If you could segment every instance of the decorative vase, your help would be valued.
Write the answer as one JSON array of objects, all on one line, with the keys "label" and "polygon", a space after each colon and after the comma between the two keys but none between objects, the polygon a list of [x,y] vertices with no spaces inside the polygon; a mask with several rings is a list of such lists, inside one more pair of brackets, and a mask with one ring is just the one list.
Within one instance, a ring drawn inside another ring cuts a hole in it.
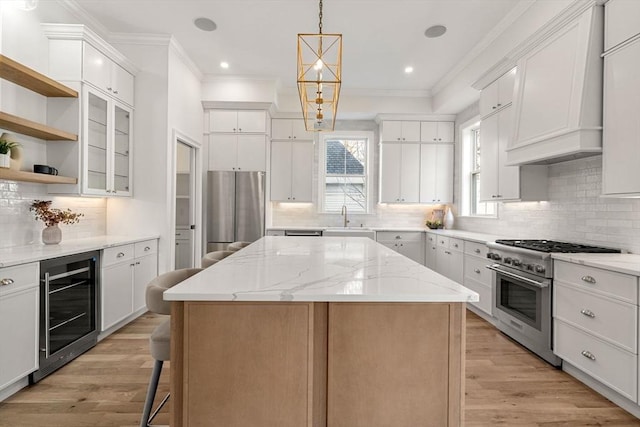
[{"label": "decorative vase", "polygon": [[59,244],[62,238],[62,232],[57,223],[56,225],[48,226],[42,231],[42,239],[43,243],[48,245]]},{"label": "decorative vase", "polygon": [[447,208],[447,211],[444,217],[443,223],[445,229],[453,229],[454,222],[455,220],[452,212],[450,208]]},{"label": "decorative vase", "polygon": [[1,154],[0,152],[0,167],[3,168],[9,168],[10,166],[10,155],[8,154]]},{"label": "decorative vase", "polygon": [[23,163],[23,152],[21,147],[19,146],[15,146],[17,147],[12,148],[10,152],[10,169],[20,171]]}]

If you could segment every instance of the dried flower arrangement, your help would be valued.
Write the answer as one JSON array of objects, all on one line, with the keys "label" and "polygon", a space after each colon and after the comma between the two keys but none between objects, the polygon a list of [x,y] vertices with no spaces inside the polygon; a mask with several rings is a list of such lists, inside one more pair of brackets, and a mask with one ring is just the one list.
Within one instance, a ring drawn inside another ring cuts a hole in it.
[{"label": "dried flower arrangement", "polygon": [[52,201],[35,200],[31,205],[30,210],[31,211],[35,212],[36,219],[43,221],[47,227],[55,225],[59,223],[68,224],[73,224],[78,223],[80,219],[85,214],[79,213],[75,213],[68,209],[65,210],[50,208]]}]

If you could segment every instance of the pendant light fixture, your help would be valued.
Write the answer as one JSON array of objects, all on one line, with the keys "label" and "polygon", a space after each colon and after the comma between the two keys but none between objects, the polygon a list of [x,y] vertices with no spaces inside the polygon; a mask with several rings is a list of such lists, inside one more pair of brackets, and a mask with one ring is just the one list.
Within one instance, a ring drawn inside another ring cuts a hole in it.
[{"label": "pendant light fixture", "polygon": [[297,83],[305,125],[307,131],[330,131],[334,130],[341,83],[342,34],[323,34],[322,30],[323,6],[323,1],[319,0],[319,32],[315,34],[298,34],[297,57]]}]

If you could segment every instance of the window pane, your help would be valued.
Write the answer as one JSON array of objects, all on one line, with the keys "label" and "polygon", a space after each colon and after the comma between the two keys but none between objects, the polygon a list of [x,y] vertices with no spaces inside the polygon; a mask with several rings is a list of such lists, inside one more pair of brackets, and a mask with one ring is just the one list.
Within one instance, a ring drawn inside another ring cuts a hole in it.
[{"label": "window pane", "polygon": [[481,166],[481,148],[480,133],[480,129],[472,130],[473,146],[473,170],[480,170]]},{"label": "window pane", "polygon": [[328,140],[326,143],[326,175],[365,175],[366,144],[366,140]]},{"label": "window pane", "polygon": [[325,212],[340,212],[343,205],[346,206],[349,212],[366,213],[366,181],[365,177],[351,177],[345,176],[341,177],[334,176],[330,177],[326,177],[325,184]]}]

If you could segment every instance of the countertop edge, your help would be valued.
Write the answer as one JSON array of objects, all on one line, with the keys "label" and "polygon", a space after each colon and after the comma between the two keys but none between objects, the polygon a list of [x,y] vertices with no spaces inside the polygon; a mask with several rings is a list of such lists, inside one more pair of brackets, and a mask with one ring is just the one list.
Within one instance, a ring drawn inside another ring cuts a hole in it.
[{"label": "countertop edge", "polygon": [[606,270],[640,277],[640,255],[636,254],[574,254],[555,253],[551,256],[555,260],[563,261],[575,264],[598,268]]}]

